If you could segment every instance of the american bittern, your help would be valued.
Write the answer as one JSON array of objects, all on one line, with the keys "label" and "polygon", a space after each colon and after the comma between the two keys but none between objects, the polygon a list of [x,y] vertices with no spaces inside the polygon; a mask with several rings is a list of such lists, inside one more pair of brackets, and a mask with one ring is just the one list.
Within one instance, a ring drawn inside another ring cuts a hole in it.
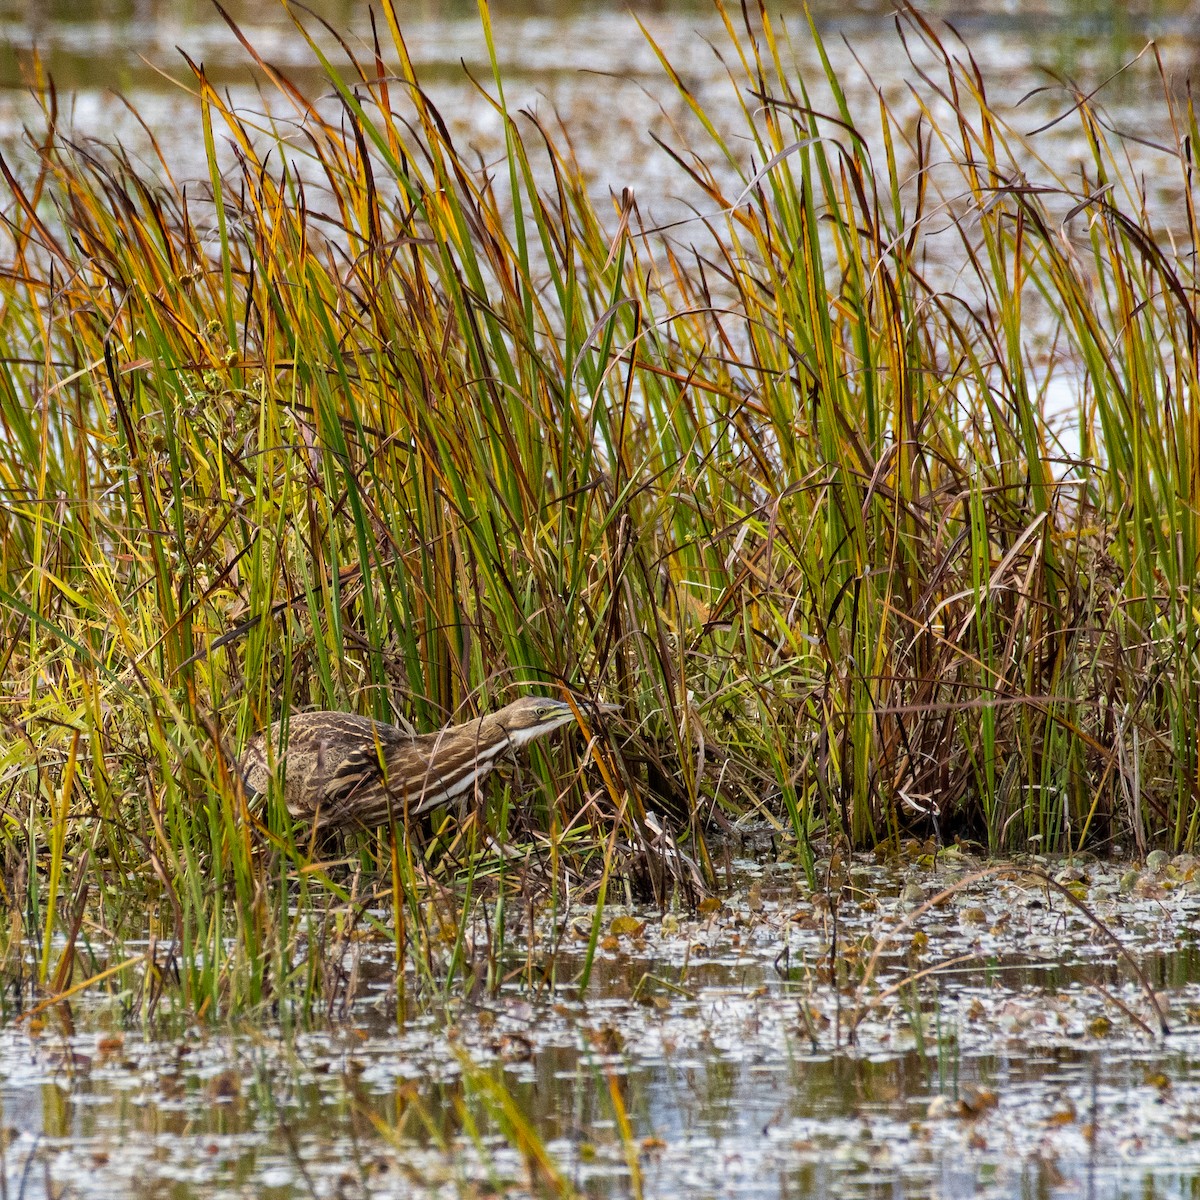
[{"label": "american bittern", "polygon": [[[240,764],[248,793],[266,794],[274,763],[288,813],[321,829],[355,826],[378,826],[394,818],[398,822],[466,796],[497,764],[502,756],[574,720],[574,712],[565,701],[539,696],[524,697],[491,714],[432,734],[414,735],[388,724],[341,712],[322,711],[292,714],[287,724],[287,744],[279,755],[272,752],[280,740],[278,723],[251,741]],[[599,705],[600,712],[618,712],[619,706]]]}]

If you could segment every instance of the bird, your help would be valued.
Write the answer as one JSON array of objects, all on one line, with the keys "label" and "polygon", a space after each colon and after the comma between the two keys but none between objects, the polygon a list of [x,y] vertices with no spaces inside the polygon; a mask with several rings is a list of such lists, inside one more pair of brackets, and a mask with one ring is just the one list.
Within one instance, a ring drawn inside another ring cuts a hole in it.
[{"label": "bird", "polygon": [[[250,740],[239,765],[248,799],[265,795],[273,777],[280,782],[282,799],[291,817],[322,831],[359,827],[370,828],[416,816],[465,797],[492,771],[502,757],[575,720],[575,710],[563,700],[534,694],[523,697],[492,713],[428,734],[415,734],[370,718],[332,710],[291,713],[286,726],[286,745],[279,751],[280,721]],[[599,713],[620,712],[620,705],[599,704]]]}]

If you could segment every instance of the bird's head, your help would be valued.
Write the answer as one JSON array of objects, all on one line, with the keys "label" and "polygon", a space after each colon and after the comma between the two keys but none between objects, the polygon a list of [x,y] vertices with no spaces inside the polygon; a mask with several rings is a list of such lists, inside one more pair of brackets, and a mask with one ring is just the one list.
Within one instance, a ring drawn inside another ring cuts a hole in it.
[{"label": "bird's head", "polygon": [[[513,746],[519,748],[573,721],[576,716],[570,705],[563,700],[543,696],[531,695],[516,700],[486,719],[497,724]],[[600,704],[596,706],[601,713],[614,713],[621,710],[617,705]]]}]

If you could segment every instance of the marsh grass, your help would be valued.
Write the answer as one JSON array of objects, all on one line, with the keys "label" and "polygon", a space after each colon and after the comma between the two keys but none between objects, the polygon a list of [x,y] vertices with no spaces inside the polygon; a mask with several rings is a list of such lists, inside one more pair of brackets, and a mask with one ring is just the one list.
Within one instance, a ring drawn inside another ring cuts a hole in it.
[{"label": "marsh grass", "polygon": [[[271,100],[269,120],[237,112],[188,58],[209,179],[180,181],[163,151],[152,166],[61,129],[54,87],[35,77],[42,118],[25,165],[4,164],[0,422],[0,577],[5,1007],[99,978],[153,1007],[164,993],[200,1015],[267,1003],[333,1010],[354,981],[344,959],[356,936],[394,940],[398,1009],[461,984],[499,986],[516,917],[549,910],[558,929],[580,903],[595,904],[584,987],[609,899],[618,894],[686,904],[713,875],[705,834],[746,821],[770,825],[811,874],[816,838],[869,846],[913,830],[1009,850],[1194,844],[1197,819],[1197,332],[1189,153],[1196,121],[1164,90],[1185,209],[1156,215],[1093,97],[1062,96],[1091,159],[1069,180],[998,110],[964,47],[911,11],[896,34],[914,66],[912,95],[853,113],[814,28],[825,69],[816,100],[765,12],[724,10],[730,80],[745,105],[742,129],[718,130],[663,58],[704,139],[667,150],[713,206],[691,240],[649,228],[632,196],[598,207],[560,131],[506,107],[499,69],[486,85],[504,129],[504,159],[484,168],[458,147],[415,74],[393,4],[383,0],[367,58],[297,25],[329,77],[330,96],[312,101],[242,40]],[[233,762],[249,734],[298,706],[340,707],[430,730],[534,689],[621,700],[625,720],[539,748],[467,818],[318,845],[275,804],[249,809]],[[1073,381],[1080,451],[1068,454],[1050,433],[1045,398],[1056,375]]]}]

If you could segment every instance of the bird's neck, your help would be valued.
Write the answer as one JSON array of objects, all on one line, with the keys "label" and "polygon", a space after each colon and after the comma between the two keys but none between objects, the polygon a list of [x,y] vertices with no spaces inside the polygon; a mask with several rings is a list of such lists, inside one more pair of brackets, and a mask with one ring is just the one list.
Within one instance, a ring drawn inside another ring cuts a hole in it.
[{"label": "bird's neck", "polygon": [[485,717],[424,736],[428,776],[426,787],[434,780],[444,789],[445,799],[451,800],[463,795],[490,773],[511,746],[504,728]]}]

